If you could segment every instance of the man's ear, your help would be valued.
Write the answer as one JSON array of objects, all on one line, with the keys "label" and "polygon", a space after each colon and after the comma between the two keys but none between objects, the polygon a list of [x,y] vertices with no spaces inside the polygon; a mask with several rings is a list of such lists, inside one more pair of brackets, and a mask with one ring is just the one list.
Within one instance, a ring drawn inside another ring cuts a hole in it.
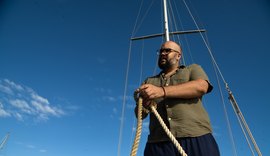
[{"label": "man's ear", "polygon": [[178,53],[177,57],[178,61],[181,59],[181,54]]}]

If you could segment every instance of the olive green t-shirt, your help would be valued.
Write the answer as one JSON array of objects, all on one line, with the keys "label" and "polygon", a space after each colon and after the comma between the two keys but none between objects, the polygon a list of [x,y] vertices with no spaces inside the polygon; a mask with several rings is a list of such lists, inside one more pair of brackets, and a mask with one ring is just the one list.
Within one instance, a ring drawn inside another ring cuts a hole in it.
[{"label": "olive green t-shirt", "polygon": [[[189,99],[173,98],[164,98],[154,99],[157,104],[157,110],[172,133],[176,138],[185,137],[194,137],[203,135],[212,132],[209,118],[207,113],[202,104],[202,97]],[[208,92],[212,91],[212,87],[209,82],[208,77],[204,71],[198,64],[193,64],[189,66],[180,66],[178,70],[169,78],[165,78],[163,73],[146,79],[145,83],[152,84],[158,86],[166,86],[175,85],[198,79],[204,79],[209,83]],[[150,117],[150,122],[149,127],[150,133],[148,137],[148,142],[153,142],[168,141],[169,139],[161,126],[155,116],[151,112]]]}]

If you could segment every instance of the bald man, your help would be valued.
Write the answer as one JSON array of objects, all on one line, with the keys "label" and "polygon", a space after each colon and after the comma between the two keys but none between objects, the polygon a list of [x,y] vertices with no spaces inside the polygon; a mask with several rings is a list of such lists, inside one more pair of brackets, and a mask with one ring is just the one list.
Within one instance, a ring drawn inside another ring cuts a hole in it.
[{"label": "bald man", "polygon": [[[194,64],[187,66],[179,66],[182,52],[180,45],[172,41],[167,41],[160,46],[158,65],[161,71],[158,75],[152,77],[148,77],[144,82],[137,90],[142,98],[144,107],[148,107],[154,101],[157,105],[157,110],[172,133],[184,149],[188,156],[220,156],[218,146],[212,134],[212,130],[208,114],[202,104],[202,96],[212,91],[213,86],[210,83],[208,77],[200,65]],[[144,152],[144,156],[180,156],[180,154],[168,137],[158,121],[154,115],[150,112],[150,119],[149,130],[150,132]],[[143,111],[143,118],[148,117],[148,111]],[[137,114],[137,105],[135,111]]]}]

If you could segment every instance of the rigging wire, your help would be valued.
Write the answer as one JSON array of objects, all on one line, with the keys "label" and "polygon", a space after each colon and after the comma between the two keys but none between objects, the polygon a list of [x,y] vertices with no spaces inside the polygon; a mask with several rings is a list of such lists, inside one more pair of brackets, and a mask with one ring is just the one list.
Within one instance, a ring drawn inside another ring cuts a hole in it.
[{"label": "rigging wire", "polygon": [[220,95],[222,103],[224,114],[226,120],[227,126],[227,130],[228,130],[231,143],[233,151],[233,155],[236,156],[237,156],[237,153],[234,139],[232,131],[231,125],[227,111],[227,109],[225,103],[224,97],[222,93],[221,87],[220,80],[218,77],[218,75],[215,67],[213,64],[213,68],[215,72],[216,82],[217,80]]},{"label": "rigging wire", "polygon": [[[207,42],[203,35],[202,36],[202,32],[199,32],[200,35],[206,47],[207,48],[211,58],[213,62],[216,67],[218,72],[222,79],[225,85],[226,84],[227,84],[224,78],[222,73],[221,72],[221,71],[216,61],[215,60],[214,55],[213,57],[212,51],[207,43]],[[186,9],[187,7],[187,10],[191,17],[197,29],[199,30],[199,27],[196,21],[189,8],[186,2],[185,1],[185,0],[182,1],[184,2]]]},{"label": "rigging wire", "polygon": [[[221,72],[217,63],[214,58],[211,50],[209,44],[207,44],[206,40],[203,36],[201,32],[199,32],[207,49],[208,49],[209,55],[211,56],[212,62],[215,66],[218,72],[223,81],[226,86],[227,90],[229,93],[229,98],[235,112],[241,127],[247,141],[251,149],[251,151],[254,155],[254,153],[250,145],[249,140],[246,134],[246,132],[247,131],[251,140],[253,143],[254,147],[259,155],[261,156],[262,155],[259,148],[256,143],[255,139],[253,138],[252,133],[251,133],[247,124],[237,104],[235,99],[230,90],[227,83],[226,82]],[[186,0],[183,0],[184,3],[193,21],[197,28],[198,29],[199,29],[198,25],[195,20],[193,15],[192,15],[190,10],[185,1]],[[247,130],[245,131],[242,125],[244,125],[246,129]],[[240,119],[241,117],[241,121]]]},{"label": "rigging wire", "polygon": [[[125,81],[123,97],[122,108],[120,122],[119,135],[118,142],[118,146],[117,155],[120,156],[121,150],[122,139],[124,123],[124,119],[126,103],[127,88],[128,82],[128,78],[130,66],[131,50],[132,45],[132,41],[130,40],[129,46],[128,59],[126,72]],[[153,4],[154,0],[152,0],[152,2],[150,6],[147,10],[146,14],[144,15],[140,24],[138,26],[138,20],[140,16],[142,8],[144,1],[142,0],[135,22],[135,24],[132,33],[132,37],[138,29],[142,23],[142,22],[146,16]]]},{"label": "rigging wire", "polygon": [[[235,145],[229,120],[224,101],[224,99],[223,95],[221,91],[221,87],[219,82],[218,80],[220,92],[222,98],[224,110],[224,113],[226,117],[227,121],[228,129],[230,136],[231,143],[233,147],[234,154],[237,155]],[[171,8],[173,8],[171,3],[170,2],[168,6],[172,9],[169,9],[169,11],[171,11],[169,15],[173,15],[169,17],[170,19],[170,21],[175,21],[173,22],[174,24],[175,30],[180,30],[178,29],[177,28],[176,19],[172,10],[174,10]],[[200,33],[202,38],[204,39],[204,42],[207,47],[209,52],[212,53],[211,52],[207,36],[207,34],[206,33],[205,37]],[[193,15],[192,14],[185,1],[183,1],[189,13],[193,20],[196,25],[197,29],[199,30],[198,24],[196,22]],[[215,68],[214,69],[216,74],[216,77],[218,77],[217,75],[217,71],[216,69],[218,69],[220,73],[221,73],[216,63],[215,63],[215,60],[213,60],[213,56],[211,53],[212,58],[213,67],[215,67],[215,65],[216,64],[216,68]],[[176,14],[180,20],[181,22],[181,19],[179,15],[179,11],[178,11],[177,7],[175,7],[176,9]],[[188,46],[189,48],[189,45],[186,37],[184,37]],[[177,34],[177,38],[180,42],[180,39],[178,35]],[[189,53],[193,61],[193,59],[190,51]],[[173,25],[171,25],[170,29],[173,29]],[[180,24],[182,29],[184,29],[183,28],[182,24]],[[224,80],[222,74],[220,74],[222,77],[224,82]],[[174,1],[174,6],[176,6],[176,5]],[[175,39],[174,39],[175,41],[177,40]],[[218,78],[216,79],[220,80]],[[183,60],[184,62],[184,59]],[[185,65],[185,62],[184,63]]]},{"label": "rigging wire", "polygon": [[[230,123],[227,112],[225,105],[224,99],[221,89],[220,83],[218,77],[216,68],[214,68],[215,74],[216,72],[216,77],[218,82],[220,95],[221,96],[224,109],[223,108],[224,112],[225,115],[226,119],[226,120],[228,127],[227,127],[229,132],[232,148],[234,152],[234,154],[235,156],[237,155],[236,152],[235,142],[234,141],[231,128]],[[192,17],[193,20],[196,25],[198,30],[199,30],[198,24],[196,22],[190,10],[184,0],[184,3],[187,9]],[[176,16],[177,14],[179,19],[180,19],[179,12],[176,6],[175,0],[174,2],[173,0],[176,11]],[[207,46],[208,44],[208,49],[210,49],[209,43],[208,41],[207,34],[205,35],[206,40],[204,41]],[[172,19],[174,22],[176,28],[176,24],[175,20],[176,22],[175,16],[172,16]],[[190,49],[187,50],[189,50],[189,54],[191,58],[191,59],[193,63],[193,58],[191,53],[190,50]],[[188,41],[186,37],[184,36],[185,39],[188,47],[189,48],[189,47]],[[200,33],[202,38],[205,38],[202,35],[202,33]],[[172,7],[170,3],[169,5],[171,8],[172,8]],[[181,27],[183,30],[183,27],[181,23]],[[214,64],[216,63],[213,63],[213,67],[215,67]],[[179,36],[177,36],[178,38],[179,40]],[[173,12],[172,15],[174,15]],[[178,30],[177,27],[176,30]],[[174,9],[172,9],[170,9],[172,10]]]},{"label": "rigging wire", "polygon": [[[213,57],[212,51],[210,47],[210,45],[208,41],[207,35],[204,36],[206,36],[205,38],[201,32],[199,32],[202,39],[206,47],[207,48],[210,55],[216,76],[219,88],[220,95],[222,99],[223,108],[225,117],[226,119],[228,132],[229,132],[230,139],[233,151],[233,153],[235,156],[237,155],[235,143],[233,136],[232,130],[227,111],[224,100],[223,94],[222,94],[220,82],[218,78],[218,74],[216,73],[220,73],[219,74],[222,79],[224,84],[227,84],[222,74],[216,61],[215,60],[214,55]],[[185,0],[183,0],[183,2],[186,8],[194,23],[197,29],[199,29],[199,27],[192,13]]]},{"label": "rigging wire", "polygon": [[138,22],[139,17],[142,9],[143,3],[145,1],[141,0],[143,1],[141,2],[139,10],[137,15],[133,29],[131,37],[132,36],[133,36],[137,30],[136,29]]},{"label": "rigging wire", "polygon": [[[143,53],[144,51],[144,40],[142,40],[143,44],[142,42],[141,57],[140,61],[141,59],[140,63],[141,61],[140,66],[140,73],[138,86],[140,86],[142,83],[143,67],[144,57]],[[134,131],[136,128],[135,124],[136,126],[136,119],[134,115],[133,117],[132,132],[130,142],[131,147],[133,145],[131,145],[133,140],[132,139],[134,135]]]},{"label": "rigging wire", "polygon": [[[255,156],[254,151],[249,140],[247,135],[244,129],[243,124],[242,124],[240,119],[238,115],[237,118],[240,125],[241,129],[244,134],[246,140],[251,151],[253,156]],[[236,114],[237,112],[237,110],[233,109]]]},{"label": "rigging wire", "polygon": [[150,5],[146,11],[146,12],[142,18],[141,19],[140,23],[139,23],[137,27],[137,25],[139,17],[143,4],[143,0],[142,1],[139,11],[136,21],[136,23],[134,27],[133,33],[132,34],[132,38],[134,34],[137,33],[137,32],[142,24],[144,20],[148,14],[152,7],[154,3],[154,0],[151,1]]},{"label": "rigging wire", "polygon": [[[128,58],[128,65],[126,73],[125,87],[124,94],[122,109],[121,120],[120,130],[118,148],[118,156],[120,156],[121,144],[123,129],[124,120],[125,106],[127,87],[128,76],[129,72],[130,60],[132,41],[130,41],[130,44]],[[216,77],[218,77],[218,72],[224,84],[228,85],[227,84],[222,74],[216,61],[215,60],[210,47],[207,36],[203,36],[202,32],[199,32],[202,39],[210,55],[214,68],[216,75]],[[143,1],[142,1],[136,21],[132,34],[132,36],[136,33],[153,5],[154,1],[155,0],[152,0],[151,4],[150,5],[142,19],[138,25],[138,22],[139,16],[141,12]],[[224,101],[224,98],[222,93],[220,89],[220,91],[221,96],[223,103],[224,111],[229,131],[230,137],[231,138],[234,151],[234,154],[237,155],[237,154],[233,137],[229,121],[228,115]],[[183,0],[183,2],[188,12],[196,26],[196,27],[199,31],[199,27],[187,4],[185,0]],[[243,132],[244,133],[246,137],[246,133],[244,132],[243,127],[238,116],[237,117],[239,122]],[[141,61],[141,66],[140,81],[141,83],[142,71],[142,65],[143,63]],[[173,21],[176,21],[173,12],[171,17]],[[221,88],[219,79],[217,78],[218,80],[219,89]],[[180,44],[180,39],[178,34],[177,37]],[[143,60],[143,55],[142,53],[141,60]],[[184,65],[185,63],[184,56],[183,59]],[[171,3],[169,5],[172,9]],[[176,22],[174,22],[175,24],[175,29],[176,27]],[[188,42],[186,38],[185,38],[187,43],[188,45]],[[179,15],[178,11],[176,15]],[[154,71],[155,73],[156,69],[156,67]],[[248,140],[247,137],[245,138]],[[144,43],[143,46],[144,48]],[[132,131],[133,133],[133,128]]]},{"label": "rigging wire", "polygon": [[[121,150],[122,138],[123,132],[124,120],[125,108],[126,102],[127,88],[128,78],[130,65],[131,49],[132,45],[132,41],[130,40],[129,44],[128,59],[126,72],[125,81],[123,97],[122,108],[120,121],[119,136],[118,141],[118,145],[117,156],[120,156]],[[143,3],[144,1],[142,0],[135,22],[134,28],[133,29],[131,37],[132,36],[133,36],[136,30],[136,29],[138,22],[139,17],[142,9]]]},{"label": "rigging wire", "polygon": [[118,146],[118,151],[117,155],[120,156],[121,150],[122,136],[124,123],[124,119],[125,109],[126,101],[127,85],[128,81],[129,69],[130,65],[131,49],[132,41],[130,41],[129,51],[128,56],[128,60],[125,79],[125,84],[123,98],[122,108],[120,122],[120,129],[119,133]]},{"label": "rigging wire", "polygon": [[[177,26],[176,18],[175,18],[173,10],[174,10],[171,3],[170,2],[169,0],[169,5],[167,5],[171,8],[167,10],[171,11],[169,13],[169,17],[173,22],[170,23],[175,23],[173,24],[175,25],[168,23],[171,25],[171,29],[173,30],[180,30],[184,30],[179,13],[177,7],[175,7],[176,9],[176,14],[180,22],[180,25],[181,29],[178,29]],[[182,61],[180,62],[184,62],[181,64],[186,65],[185,56],[185,55],[183,52],[181,57]],[[176,41],[182,46],[181,39],[180,41],[180,36],[178,35],[176,35],[176,38],[178,38],[173,40]],[[183,37],[185,39],[186,43],[188,43],[187,40],[186,36],[184,34]],[[176,6],[175,1],[172,2],[174,2],[174,6]],[[189,54],[191,54],[190,51]],[[173,28],[174,25],[174,27],[174,29]],[[174,37],[173,35],[172,37]],[[189,46],[188,47],[189,49]]]},{"label": "rigging wire", "polygon": [[10,133],[8,132],[0,143],[0,150],[2,150],[7,143],[8,139],[9,139]]}]

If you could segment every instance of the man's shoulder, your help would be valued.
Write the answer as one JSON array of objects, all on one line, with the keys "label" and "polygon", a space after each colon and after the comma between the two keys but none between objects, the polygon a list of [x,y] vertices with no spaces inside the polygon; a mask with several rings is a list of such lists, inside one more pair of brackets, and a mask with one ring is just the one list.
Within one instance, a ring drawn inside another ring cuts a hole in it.
[{"label": "man's shoulder", "polygon": [[147,77],[144,82],[145,84],[149,83],[153,83],[159,81],[161,73],[153,76],[151,76]]},{"label": "man's shoulder", "polygon": [[177,71],[186,70],[192,70],[197,68],[201,68],[202,67],[198,64],[193,63],[195,64],[185,65],[181,65],[177,68],[180,69]]},{"label": "man's shoulder", "polygon": [[192,68],[201,67],[199,64],[193,63],[194,64],[185,65],[181,65],[177,68],[182,69],[188,69]]},{"label": "man's shoulder", "polygon": [[198,64],[193,63],[195,64],[191,64],[187,66],[186,65],[186,69],[187,69],[192,72],[195,71],[199,71],[203,70],[202,66]]},{"label": "man's shoulder", "polygon": [[188,68],[195,68],[202,67],[198,64],[195,63],[191,64],[185,67]]},{"label": "man's shoulder", "polygon": [[160,76],[160,74],[158,74],[156,75],[147,77],[147,79],[152,79],[161,77]]}]

